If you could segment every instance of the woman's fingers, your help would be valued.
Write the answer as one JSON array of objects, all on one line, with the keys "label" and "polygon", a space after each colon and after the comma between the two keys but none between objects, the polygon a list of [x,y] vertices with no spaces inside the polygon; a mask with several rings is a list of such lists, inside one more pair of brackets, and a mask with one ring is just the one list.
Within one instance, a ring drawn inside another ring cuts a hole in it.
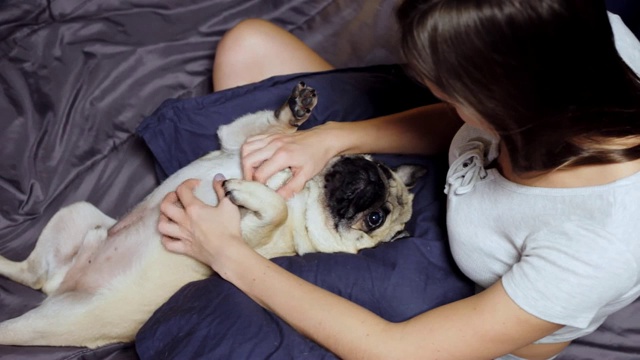
[{"label": "woman's fingers", "polygon": [[189,238],[189,234],[180,223],[165,215],[161,213],[157,226],[158,230],[162,235],[181,240]]},{"label": "woman's fingers", "polygon": [[277,190],[277,193],[286,199],[289,199],[302,190],[308,179],[307,177],[300,173],[296,173],[286,184],[284,184],[281,188]]},{"label": "woman's fingers", "polygon": [[[170,220],[177,223],[184,224],[186,219],[186,216],[183,205],[180,202],[176,193],[177,192],[171,192],[166,195],[160,205],[160,209],[161,215]],[[163,219],[163,217],[160,218]]]},{"label": "woman's fingers", "polygon": [[182,205],[182,206],[186,208],[192,205],[202,203],[194,194],[195,188],[200,184],[200,180],[196,179],[188,179],[182,183],[178,186],[175,192],[177,195],[178,200]]},{"label": "woman's fingers", "polygon": [[267,161],[272,158],[278,149],[278,145],[271,143],[257,150],[249,153],[242,158],[243,173],[245,180],[255,180],[260,181],[256,176],[256,171],[262,168]]},{"label": "woman's fingers", "polygon": [[182,242],[186,240],[191,240],[190,227],[190,221],[186,212],[186,207],[199,201],[192,192],[199,183],[199,180],[194,179],[190,179],[179,185],[176,191],[168,193],[161,202],[160,207],[160,216],[158,222],[157,229],[163,236],[163,244],[173,251],[184,251],[184,245]]},{"label": "woman's fingers", "polygon": [[253,154],[254,158],[257,154],[253,153],[260,153],[264,149],[270,146],[270,144],[273,149],[273,140],[274,140],[280,137],[280,135],[275,135],[261,135],[254,137],[250,138],[242,145],[241,150],[241,156],[243,159],[252,154]]},{"label": "woman's fingers", "polygon": [[325,149],[326,139],[325,133],[312,129],[288,134],[259,135],[248,139],[242,147],[242,166],[244,179],[264,183],[276,173],[288,168],[293,172],[293,177],[282,187],[277,192],[285,198],[289,198],[302,189],[307,181],[324,167],[330,157],[330,150]]},{"label": "woman's fingers", "polygon": [[272,136],[274,134],[261,134],[253,136],[252,136],[246,139],[246,142],[249,143],[255,142]]},{"label": "woman's fingers", "polygon": [[161,213],[158,225],[158,231],[162,234],[161,240],[162,244],[168,251],[181,254],[188,254],[187,241],[191,239],[188,232],[187,232],[180,226]]},{"label": "woman's fingers", "polygon": [[179,185],[174,192],[167,194],[160,205],[161,212],[158,221],[157,228],[161,235],[161,242],[167,251],[186,255],[204,263],[209,263],[215,258],[214,254],[222,253],[218,249],[228,243],[229,239],[242,239],[240,232],[240,213],[236,205],[231,202],[224,194],[224,176],[220,174],[214,176],[213,187],[220,200],[218,207],[207,205],[196,197],[194,191],[201,181],[194,179],[188,180]]},{"label": "woman's fingers", "polygon": [[174,190],[173,192],[170,192],[163,198],[162,203],[174,203],[179,202],[178,199],[177,195]]},{"label": "woman's fingers", "polygon": [[187,252],[185,243],[182,241],[163,235],[161,239],[161,241],[166,250],[170,251],[171,252],[180,254],[184,254]]},{"label": "woman's fingers", "polygon": [[248,138],[242,146],[241,150],[241,154],[244,158],[244,156],[263,147],[270,142],[273,135],[267,134],[263,134]]},{"label": "woman's fingers", "polygon": [[289,156],[287,156],[283,150],[281,150],[275,154],[268,159],[262,162],[262,163],[258,168],[254,170],[253,175],[253,180],[263,183],[266,183],[267,180],[280,171],[284,169],[292,167],[297,167],[293,164],[298,161],[296,161]]},{"label": "woman's fingers", "polygon": [[213,183],[213,188],[220,203],[226,196],[225,191],[223,185],[225,178],[222,174],[217,174],[214,176]]}]

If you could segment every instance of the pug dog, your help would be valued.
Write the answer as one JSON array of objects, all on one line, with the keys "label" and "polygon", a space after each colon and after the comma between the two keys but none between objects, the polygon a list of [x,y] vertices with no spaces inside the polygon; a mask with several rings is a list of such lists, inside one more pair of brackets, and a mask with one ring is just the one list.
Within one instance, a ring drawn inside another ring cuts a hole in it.
[{"label": "pug dog", "polygon": [[41,290],[48,295],[42,304],[23,315],[0,324],[0,345],[82,346],[92,348],[116,342],[131,342],[147,318],[185,284],[213,275],[211,268],[186,256],[168,252],[163,248],[157,226],[161,200],[187,178],[195,178],[203,180],[194,192],[198,198],[210,205],[216,205],[218,200],[210,182],[214,175],[220,172],[229,178],[224,185],[227,196],[242,209],[241,228],[244,240],[263,256],[272,257],[313,252],[355,252],[402,236],[405,224],[412,215],[412,195],[408,189],[425,170],[419,167],[403,166],[394,171],[364,155],[335,157],[322,172],[307,182],[303,190],[287,201],[274,191],[287,181],[291,171],[283,171],[273,176],[266,184],[242,180],[239,149],[247,137],[261,133],[292,132],[309,117],[317,102],[317,95],[314,89],[300,82],[285,103],[275,111],[265,110],[243,116],[218,130],[222,148],[206,155],[183,168],[166,180],[120,221],[108,217],[91,204],[84,202],[75,203],[58,211],[45,227],[29,257],[20,263],[0,257],[0,274],[22,284]]}]

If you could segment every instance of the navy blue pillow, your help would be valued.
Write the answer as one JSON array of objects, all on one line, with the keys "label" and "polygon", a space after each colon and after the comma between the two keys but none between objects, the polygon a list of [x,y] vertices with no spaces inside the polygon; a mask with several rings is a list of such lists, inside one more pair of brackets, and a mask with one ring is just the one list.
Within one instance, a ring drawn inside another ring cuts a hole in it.
[{"label": "navy blue pillow", "polygon": [[[441,157],[430,158],[386,155],[378,158],[394,167],[402,163],[421,163],[429,168],[429,173],[415,186],[414,215],[406,228],[413,236],[353,254],[314,254],[277,258],[274,262],[303,278],[365,307],[391,321],[403,321],[434,307],[471,295],[474,287],[457,269],[451,258],[444,228],[444,203],[442,193],[446,165]],[[436,101],[429,91],[410,80],[399,66],[390,65],[364,68],[337,70],[319,73],[287,75],[193,99],[167,101],[153,114],[142,122],[138,130],[157,159],[159,176],[165,177],[205,153],[218,147],[216,135],[217,127],[247,113],[265,109],[274,109],[286,99],[294,85],[301,80],[318,90],[319,101],[311,118],[304,125],[304,129],[328,121],[356,121],[400,111]],[[136,348],[142,359],[197,359],[201,358],[246,359],[274,358],[279,359],[334,359],[334,355],[303,336],[270,312],[263,309],[231,284],[215,275],[208,279],[186,285],[155,313],[136,336]]]}]

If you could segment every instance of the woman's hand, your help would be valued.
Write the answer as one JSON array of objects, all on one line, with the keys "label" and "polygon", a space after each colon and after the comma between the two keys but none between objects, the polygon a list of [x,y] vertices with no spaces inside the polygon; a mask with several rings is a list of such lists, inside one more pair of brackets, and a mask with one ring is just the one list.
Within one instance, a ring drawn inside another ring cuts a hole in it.
[{"label": "woman's hand", "polygon": [[336,137],[340,134],[335,129],[340,125],[336,123],[328,123],[309,130],[296,132],[291,134],[282,134],[260,135],[249,138],[241,148],[243,173],[246,180],[252,180],[264,183],[272,176],[283,169],[290,168],[293,174],[291,179],[277,191],[282,197],[289,198],[302,189],[307,181],[320,172],[332,157],[340,153],[341,149]]},{"label": "woman's hand", "polygon": [[246,245],[242,239],[240,228],[240,214],[238,208],[225,196],[222,184],[224,177],[216,175],[212,184],[219,199],[219,206],[213,207],[205,204],[196,197],[193,192],[200,182],[199,180],[191,179],[184,182],[173,192],[166,195],[160,206],[161,213],[158,225],[158,229],[162,236],[162,243],[168,251],[186,255],[211,266],[215,271],[217,261],[225,252],[230,250],[232,244]]},{"label": "woman's hand", "polygon": [[438,103],[362,121],[329,122],[305,131],[295,132],[291,134],[261,135],[248,139],[242,147],[242,165],[245,180],[255,180],[263,183],[277,172],[289,167],[294,175],[289,182],[279,189],[278,193],[287,198],[300,191],[308,180],[320,172],[332,157],[341,154],[368,153],[386,153],[431,155],[447,150],[452,138],[462,124],[461,118],[446,104]]}]

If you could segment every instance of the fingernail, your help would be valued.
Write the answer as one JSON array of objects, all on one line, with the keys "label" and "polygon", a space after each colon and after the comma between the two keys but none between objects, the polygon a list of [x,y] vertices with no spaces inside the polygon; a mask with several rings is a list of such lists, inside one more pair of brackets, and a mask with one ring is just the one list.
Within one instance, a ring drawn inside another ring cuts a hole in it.
[{"label": "fingernail", "polygon": [[214,176],[214,181],[224,181],[225,179],[224,175],[223,175],[219,173]]}]

